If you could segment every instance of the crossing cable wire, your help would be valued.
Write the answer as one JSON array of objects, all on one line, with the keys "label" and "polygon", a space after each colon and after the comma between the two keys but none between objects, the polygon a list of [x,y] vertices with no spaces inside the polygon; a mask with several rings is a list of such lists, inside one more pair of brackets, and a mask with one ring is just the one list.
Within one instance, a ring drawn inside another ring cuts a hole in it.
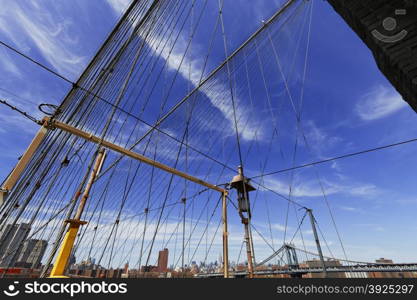
[{"label": "crossing cable wire", "polygon": [[[239,130],[238,123],[236,107],[236,102],[234,90],[233,81],[231,74],[230,61],[226,61],[226,67],[230,92],[232,106],[233,112],[233,117],[235,130],[238,153],[241,171],[243,176],[243,172],[244,168]],[[224,21],[223,14],[224,0],[218,0],[220,20],[223,38],[223,42],[225,55],[226,59],[228,56],[228,52],[227,39],[225,31]],[[251,228],[251,218],[250,216],[246,219],[249,224],[249,239],[250,247],[253,248],[253,244]],[[247,196],[246,187],[243,183],[243,191],[245,196],[246,206],[249,207],[249,200]],[[254,262],[256,257],[253,257]],[[251,254],[254,256],[254,253]]]},{"label": "crossing cable wire", "polygon": [[334,258],[335,260],[335,258],[330,248],[329,247],[329,246],[326,239],[325,238],[325,237],[316,219],[314,217],[314,221],[316,224],[322,239],[323,239],[324,242],[328,251],[329,251],[330,256]]},{"label": "crossing cable wire", "polygon": [[[282,76],[287,94],[295,114],[297,121],[301,119],[301,115],[299,111],[297,111],[292,94],[289,88],[288,80],[284,74],[278,55],[276,48],[272,41],[271,36],[269,31],[267,31],[273,50],[277,65]],[[347,258],[346,252],[345,250],[335,219],[329,203],[327,197],[322,181],[319,174],[317,170],[315,170],[316,176],[318,180],[321,190],[323,194],[324,200],[328,209],[336,232],[342,249],[344,253],[346,260]],[[311,148],[308,142],[304,131],[301,125],[302,135],[305,143],[308,149],[311,151]]]},{"label": "crossing cable wire", "polygon": [[194,258],[200,246],[204,236],[209,228],[210,225],[213,217],[214,217],[216,210],[220,207],[219,205],[221,201],[222,197],[219,197],[218,201],[217,201],[215,206],[211,215],[210,214],[209,222],[207,222],[203,232],[197,244],[191,257],[192,258],[188,258],[189,262],[190,266]]},{"label": "crossing cable wire", "polygon": [[32,58],[22,52],[11,46],[0,40],[0,44],[5,47],[21,56],[26,59],[45,70],[51,73],[57,77],[63,80],[72,85],[76,85],[75,82],[72,81],[60,74],[48,67]]},{"label": "crossing cable wire", "polygon": [[[307,38],[307,42],[304,60],[304,66],[302,82],[301,87],[301,91],[299,109],[300,118],[297,120],[296,139],[294,147],[294,154],[293,159],[292,166],[295,166],[295,162],[298,148],[299,144],[299,134],[301,123],[301,118],[303,110],[304,99],[305,85],[307,74],[308,61],[310,50],[311,34],[314,8],[314,4],[312,1],[310,9],[309,21]],[[302,242],[303,247],[306,251],[306,245],[304,240],[304,236],[302,230],[300,230],[300,235]],[[292,192],[292,188],[294,177],[295,172],[293,171],[291,175],[291,194]],[[298,218],[298,210],[294,206],[294,210],[297,220]],[[300,227],[305,217],[305,215],[300,223]],[[295,59],[293,63],[295,64]],[[301,35],[300,38],[301,40]]]},{"label": "crossing cable wire", "polygon": [[[15,187],[10,195],[9,199],[6,204],[1,208],[0,213],[3,216],[0,220],[0,231],[1,229],[1,225],[9,219],[12,215],[11,210],[15,208],[18,203],[18,200],[27,196],[23,193],[29,185],[27,182],[23,183],[24,180],[20,180]],[[38,170],[41,165],[41,160],[39,161],[34,160],[35,162],[31,165],[30,165],[22,176],[23,177],[32,177],[32,182],[36,182],[41,177],[35,178],[35,174],[38,174]],[[45,158],[45,153],[51,150],[51,146],[46,147],[44,142],[40,147],[41,152],[39,152],[41,157]],[[46,142],[51,138],[46,136]],[[57,143],[57,145],[63,145],[58,143]]]},{"label": "crossing cable wire", "polygon": [[[117,67],[117,65],[115,65],[121,57],[124,51],[125,53],[126,51],[134,53],[135,52],[137,53],[138,51],[128,51],[130,50],[126,48],[131,46],[129,46],[129,44],[131,41],[132,37],[126,41],[123,46],[123,47],[120,48],[117,54],[113,60],[112,60],[110,65],[113,66]],[[132,55],[129,54],[130,56],[126,58],[125,57],[125,61],[130,61],[130,57],[131,58],[133,59]],[[139,43],[141,45],[140,48],[144,47],[143,46],[144,40],[143,38]],[[140,30],[140,24],[137,26],[134,27],[136,28],[134,32],[137,32],[137,30]],[[123,65],[119,70],[118,72],[121,73],[121,71],[119,71],[124,69]],[[164,8],[164,12],[160,15],[163,15],[166,11],[168,9]],[[123,83],[119,80],[120,81],[115,84],[121,84]],[[114,88],[113,91],[116,91],[117,89],[118,88]],[[118,96],[114,95],[114,96],[119,98],[121,96]],[[147,53],[148,55],[150,50],[148,50]],[[144,77],[142,76],[138,77],[140,78]],[[149,15],[148,11],[147,14],[148,15]],[[140,22],[143,23],[143,21]],[[127,65],[126,62],[125,65]]]},{"label": "crossing cable wire", "polygon": [[[49,162],[36,180],[34,185],[28,195],[24,199],[23,204],[19,208],[19,210],[16,215],[10,226],[9,230],[3,238],[3,240],[7,240],[10,235],[12,230],[15,226],[29,204],[35,194],[41,187],[43,183],[44,178],[49,171],[52,167],[53,163],[58,155],[59,151],[55,151],[53,155],[51,161]],[[8,263],[6,267],[6,271],[0,277],[3,278],[7,272],[6,272],[11,266],[13,261],[16,257],[18,253],[17,251],[8,251],[7,255],[13,254],[12,259]],[[22,240],[18,245],[18,247],[22,247],[25,240]],[[49,151],[45,151],[42,155],[44,159]],[[61,151],[64,144],[59,145]],[[49,148],[52,146],[50,144]]]},{"label": "crossing cable wire", "polygon": [[[193,39],[193,36],[196,29],[192,30],[191,29],[191,34],[188,42],[186,50],[181,59],[181,61],[177,69],[177,71],[169,89],[169,91],[165,97],[164,96],[165,99],[162,104],[161,109],[162,110],[165,105],[167,98],[168,100],[169,92],[172,90],[173,84],[175,80],[181,66],[184,60],[186,54],[190,46]],[[198,25],[203,13],[207,3],[207,1],[205,1],[203,8],[199,16],[197,24]],[[190,12],[192,13],[194,9],[194,1],[193,1]],[[187,137],[188,127],[189,121],[187,121],[187,125],[186,129],[185,134]],[[176,42],[179,36],[179,32],[176,38],[175,41]],[[186,147],[186,156],[188,152],[188,147]],[[167,62],[167,60],[165,60],[164,67],[164,69]],[[181,29],[184,27],[185,23],[186,22],[184,22],[181,28]],[[184,136],[182,141],[183,143],[184,141]]]},{"label": "crossing cable wire", "polygon": [[[161,220],[166,204],[168,197],[172,184],[174,178],[174,174],[173,173],[170,177],[169,183],[168,185],[166,194],[163,202],[163,206],[161,210],[161,212],[158,218],[158,219],[151,243],[150,249],[147,257],[146,264],[147,265],[148,265],[150,258],[152,250],[156,237],[160,224]],[[178,163],[179,157],[182,151],[182,145],[180,145],[178,151],[174,166],[175,167],[176,167]],[[182,140],[186,139],[185,138],[185,132],[182,137]],[[190,119],[191,117],[191,113],[189,117]]]},{"label": "crossing cable wire", "polygon": [[237,265],[239,265],[240,259],[244,244],[245,244],[245,243],[244,239],[241,244],[240,250],[238,256],[237,261]]},{"label": "crossing cable wire", "polygon": [[[197,227],[200,222],[203,215],[204,211],[208,210],[208,205],[211,199],[210,196],[209,196],[204,204],[198,217],[193,227],[191,228],[190,229],[190,235],[186,242],[185,247],[189,246],[189,251],[191,248],[191,237],[194,233],[197,228]],[[179,264],[181,257],[179,257],[175,263],[175,267]],[[203,235],[204,237],[204,232],[201,236],[200,240],[201,242]],[[188,255],[187,260],[190,260],[190,255]],[[217,208],[219,202],[217,202],[216,207]],[[191,207],[189,206],[187,209],[188,209]],[[213,213],[213,215],[215,211],[214,209]],[[172,236],[172,234],[170,238],[171,240]],[[179,225],[180,224],[176,225],[179,226]]]},{"label": "crossing cable wire", "polygon": [[[272,247],[275,248],[273,235],[272,231],[272,227],[268,202],[268,201],[265,196],[264,198],[266,207],[267,218],[269,226]],[[249,72],[247,66],[246,53],[244,53],[245,69],[246,73],[246,77],[248,85],[249,96],[251,104],[251,108],[253,109],[253,102],[250,82],[249,81]],[[274,130],[268,146],[268,153],[265,159],[265,160],[263,167],[261,162],[261,165],[262,173],[265,172],[265,171],[269,157],[271,153],[271,149],[273,138],[275,135],[276,130]],[[256,195],[252,205],[252,211],[254,211],[255,205],[257,201],[259,194],[259,190],[260,189],[256,190]],[[256,140],[257,141],[259,147],[258,135],[256,130],[255,135],[255,139],[252,141]],[[250,148],[248,151],[245,157],[249,157]],[[251,141],[251,147],[253,143]],[[263,179],[261,179],[261,180],[263,184]],[[240,255],[239,253],[239,257],[240,259]]]},{"label": "crossing cable wire", "polygon": [[[263,82],[268,102],[268,107],[271,114],[272,120],[273,118],[274,128],[273,133],[269,143],[268,150],[268,154],[263,165],[262,169],[262,173],[266,172],[265,171],[271,150],[272,142],[276,133],[278,136],[278,128],[275,116],[272,111],[271,97],[269,91],[266,81],[262,62],[258,48],[258,44],[256,39],[254,39],[254,46],[256,55],[258,59],[258,64],[260,68],[261,75]],[[246,78],[248,85],[249,97],[251,101],[251,105],[253,106],[252,93],[249,81],[249,72],[247,62],[247,56],[245,51],[244,54],[244,58],[246,74]],[[270,225],[270,231],[272,244],[274,247],[274,244],[271,225],[267,200],[265,198],[267,209],[267,213],[268,221]],[[258,190],[257,192],[255,200],[253,204],[254,209],[258,195]],[[283,152],[280,146],[280,153],[283,158]],[[249,151],[252,146],[252,142],[247,155],[249,155]],[[257,134],[255,133],[256,142],[257,140]],[[263,178],[262,181],[263,184]]]},{"label": "crossing cable wire", "polygon": [[0,100],[0,104],[6,105],[6,106],[22,115],[29,120],[37,124],[41,124],[39,123],[41,122],[34,117],[24,111],[20,109],[15,106],[11,105],[8,101],[1,99]]},{"label": "crossing cable wire", "polygon": [[0,91],[2,91],[20,100],[28,103],[35,106],[38,106],[38,104],[28,99],[22,97],[2,87],[0,87]]},{"label": "crossing cable wire", "polygon": [[[95,155],[92,155],[89,162],[86,173],[79,184],[77,189],[75,193],[70,201],[71,204],[68,208],[66,215],[66,219],[70,219],[76,204],[88,179],[88,175],[90,172],[93,166],[95,158]],[[61,224],[59,233],[57,233],[55,240],[54,245],[47,260],[45,265],[42,270],[40,276],[42,278],[46,276],[49,266],[50,266],[63,238],[65,231],[67,227],[65,223]]]},{"label": "crossing cable wire", "polygon": [[[262,61],[261,59],[256,40],[254,40],[255,55],[257,56],[261,74],[263,81],[264,86],[267,97],[268,103],[268,107],[272,117],[274,125],[273,137],[271,138],[270,143],[271,145],[275,132],[278,136],[278,128],[275,116],[273,112],[272,111],[271,102],[271,98],[269,94],[269,90],[267,85],[266,82],[263,67]],[[299,8],[303,7],[301,5],[298,9],[297,7],[296,15],[299,15],[302,10]],[[301,40],[301,35],[300,33],[300,37],[298,40],[297,47],[296,47],[298,50],[300,45],[299,41]],[[292,71],[293,73],[294,69],[295,56],[294,57]],[[280,152],[283,157],[283,153],[280,147]],[[263,169],[265,169],[267,160],[266,159],[265,164]],[[245,64],[246,68],[246,72],[248,72],[247,68],[247,64]],[[293,16],[292,20],[295,17]],[[306,23],[307,19],[306,20],[304,23]],[[264,170],[261,172],[264,173]],[[288,21],[284,22],[287,23]],[[298,51],[297,49],[296,52]],[[290,203],[289,201],[288,204]]]},{"label": "crossing cable wire", "polygon": [[[152,20],[151,25],[147,30],[147,32],[141,43],[140,47],[136,51],[135,56],[120,90],[115,101],[112,112],[109,116],[102,133],[101,137],[103,140],[105,136],[112,121],[117,108],[119,107],[120,102],[124,96],[127,88],[130,82],[132,75],[142,54],[142,50],[155,23],[155,15]],[[159,1],[154,1],[142,20],[136,26],[136,28],[127,42],[128,45],[133,39],[136,36],[137,30],[143,24],[150,18],[152,14],[160,8]]]},{"label": "crossing cable wire", "polygon": [[284,173],[290,171],[304,168],[322,164],[339,160],[352,157],[370,153],[379,151],[395,147],[412,143],[417,142],[417,137],[412,139],[406,140],[382,146],[371,148],[364,150],[343,155],[334,157],[327,159],[317,161],[289,168],[279,170],[260,175],[252,176],[251,179],[259,178],[265,176],[269,176],[277,174]]},{"label": "crossing cable wire", "polygon": [[[231,75],[231,73],[229,61],[226,61],[226,65],[228,77],[228,81],[230,90],[230,94],[233,111],[234,127],[235,127],[236,139],[238,151],[240,165],[243,169],[243,161],[242,154],[238,124],[236,112],[236,107],[234,91]],[[224,22],[223,17],[223,12],[224,0],[218,0],[220,20],[222,32],[224,48],[224,50],[226,58],[228,57],[228,53],[227,38],[226,38]]]},{"label": "crossing cable wire", "polygon": [[[152,74],[157,63],[160,59],[163,52],[169,40],[166,36],[172,36],[177,23],[173,26],[172,25],[175,19],[176,18],[172,18],[169,22],[166,30],[164,29],[162,33],[156,33],[159,35],[163,35],[159,42],[157,40],[157,45],[150,43],[148,54],[152,56],[151,49],[155,47],[157,49],[162,48],[157,57],[156,55],[154,61],[148,74]],[[141,78],[145,77],[146,78],[141,87],[136,97],[139,99],[143,92],[146,85],[151,76],[139,76],[140,72],[142,70],[137,70],[137,72],[134,76],[139,78],[136,83],[136,86],[138,86]],[[129,142],[133,136],[136,129],[140,122],[136,121],[134,128],[132,129],[128,139],[126,142],[125,147],[127,147]],[[148,105],[150,96],[145,100],[139,113],[140,118]],[[144,71],[143,69],[141,73],[144,74],[147,70],[153,58],[149,58]],[[133,97],[133,93],[134,89],[133,88],[128,97],[127,102]],[[135,107],[136,101],[133,101],[130,108],[130,112]],[[126,116],[122,126],[124,126],[129,116]],[[185,5],[180,15],[181,16],[185,9]],[[157,82],[159,79],[159,74],[156,80]],[[153,93],[154,88],[153,86],[151,93]],[[178,6],[178,10],[182,7],[175,5]],[[177,11],[174,15],[178,15]],[[107,172],[104,170],[103,174]],[[172,26],[171,30],[168,29]],[[179,16],[177,21],[179,21]],[[141,61],[141,66],[143,63]],[[162,41],[165,40],[165,42]]]},{"label": "crossing cable wire", "polygon": [[[299,144],[299,133],[304,101],[304,94],[306,77],[307,73],[308,59],[310,47],[311,32],[311,28],[313,17],[313,4],[311,4],[309,18],[305,18],[305,20],[301,29],[299,38],[297,42],[296,54],[301,44],[301,37],[308,20],[309,20],[309,24],[307,38],[307,42],[304,60],[304,66],[302,82],[301,87],[301,92],[300,101],[298,109],[299,113],[299,118],[297,118],[296,133],[292,161],[292,166],[295,166],[296,162],[297,152]],[[289,195],[287,196],[291,199],[293,196],[293,188],[295,172],[291,172],[290,179]],[[288,201],[285,223],[284,240],[285,243],[286,238],[290,204]],[[305,249],[304,237],[302,231],[300,231],[300,235],[303,245]],[[295,215],[299,222],[298,212],[295,206],[294,207]],[[294,55],[293,66],[295,68],[295,59],[296,55]],[[269,32],[268,37],[270,38]]]},{"label": "crossing cable wire", "polygon": [[214,70],[203,80],[201,76],[200,81],[196,87],[187,95],[179,102],[166,113],[162,118],[157,121],[155,125],[151,130],[155,129],[166,119],[173,113],[205,84],[211,79],[231,60],[245,47],[265,29],[268,26],[272,23],[289,8],[289,7],[298,0],[288,0],[288,2],[280,9],[253,34],[229,56]]},{"label": "crossing cable wire", "polygon": [[[135,179],[138,173],[140,168],[143,164],[140,162],[138,167],[137,167],[132,180],[129,186],[130,187],[127,187],[128,179],[129,176],[127,176],[122,199],[121,205],[118,211],[118,215],[116,217],[115,221],[112,225],[112,230],[111,228],[110,236],[106,239],[106,243],[100,259],[100,262],[104,255],[104,254],[114,230],[114,228],[116,228],[116,232],[114,236],[114,240],[116,238],[118,226],[120,222],[120,217],[128,195],[129,194],[132,187]],[[150,143],[150,138],[143,152],[143,154],[145,154]],[[129,173],[130,173],[132,164],[132,161],[130,161]],[[111,246],[111,253],[113,252],[114,243]],[[111,260],[111,255],[113,254],[110,254],[110,258]],[[152,187],[152,184],[149,186]],[[109,266],[110,264],[110,260],[109,261]]]},{"label": "crossing cable wire", "polygon": [[[56,188],[53,193],[46,193],[45,195],[51,199],[56,199],[60,197],[57,195],[67,195],[70,188],[75,182],[76,177],[75,172],[79,173],[79,169],[74,168],[70,171],[70,175],[66,180],[60,179],[56,186],[60,185],[60,189]],[[60,222],[56,222],[59,220],[55,220],[54,224],[51,225],[51,228],[48,228],[49,233],[48,237],[44,238],[44,236],[47,232],[47,228],[41,232],[41,236],[37,238],[40,239],[51,240],[53,234],[62,223],[62,219]],[[54,201],[53,207],[49,206],[46,202],[45,207],[48,207],[43,216],[39,218],[39,222],[34,227],[38,227],[41,221],[48,218],[48,210],[53,212],[60,209],[59,201]],[[69,149],[67,153],[64,157],[67,157],[73,146],[73,145]],[[74,154],[78,154],[77,153],[81,148],[81,147],[76,150]],[[84,160],[80,157],[81,161],[87,161],[87,156]],[[64,209],[68,207],[68,203],[64,208]],[[68,182],[70,177],[72,180]],[[65,185],[66,187],[66,191],[64,191]],[[61,162],[60,166],[63,164]],[[32,206],[36,206],[36,204]]]},{"label": "crossing cable wire", "polygon": [[[192,236],[200,221],[201,220],[202,214],[204,211],[208,211],[206,208],[208,205],[211,195],[209,195],[207,200],[204,206],[203,207],[202,211],[199,216],[194,225],[193,227],[190,221],[190,234],[186,243],[185,248],[188,244],[189,247],[188,250],[191,251],[191,243],[190,243]],[[189,198],[193,200],[198,196],[207,191],[212,192],[212,190],[207,188],[200,191],[187,199],[186,198],[187,203]],[[225,170],[224,166],[218,178],[221,179],[222,175]],[[192,201],[192,211],[194,211],[194,205],[193,205],[195,201]],[[206,177],[210,175],[210,170],[209,170],[206,176]],[[220,184],[217,186],[224,186],[227,184]],[[187,206],[187,212],[190,208],[190,206]],[[171,236],[168,241],[172,240],[172,233]],[[189,253],[188,257],[188,261],[190,256],[190,254]],[[179,260],[179,258],[177,262],[178,264]],[[214,242],[212,241],[211,245],[212,244]],[[177,224],[178,228],[179,224]],[[210,247],[209,249],[211,249],[211,246]],[[193,218],[192,216],[191,219]],[[213,238],[214,240],[214,235]]]},{"label": "crossing cable wire", "polygon": [[[211,160],[212,160],[221,165],[223,165],[223,163],[192,146],[186,144],[170,134],[159,128],[158,125],[153,125],[146,121],[131,113],[120,107],[116,106],[112,103],[104,98],[100,96],[96,93],[76,84],[76,83],[61,75],[54,71],[37,61],[24,54],[11,46],[8,45],[0,40],[0,44],[3,45],[13,51],[46,70],[67,82],[72,84],[72,85],[77,87],[88,94],[92,95],[95,98],[111,106],[112,107],[121,111],[127,115],[135,119],[154,130],[155,130],[174,140],[179,143],[181,143],[185,146],[199,154]],[[37,123],[37,119],[29,119]],[[228,166],[227,166],[231,170],[235,170]],[[101,173],[104,174],[108,169]],[[97,177],[100,178],[100,176]]]},{"label": "crossing cable wire", "polygon": [[[194,226],[193,227],[190,221],[190,234],[186,243],[189,247],[188,246],[189,253],[191,249],[191,243],[190,243],[192,236],[192,235],[197,227],[202,215],[200,214]],[[200,195],[201,193],[209,191],[212,192],[210,189],[206,188],[193,195],[191,199],[193,200],[196,196]],[[218,178],[218,180],[222,177],[224,172],[227,168],[223,167]],[[215,235],[214,235],[211,242],[210,246],[208,250],[209,251],[212,247],[214,241]],[[233,152],[230,152],[229,158],[227,159],[226,163],[229,163],[228,162],[232,157]],[[208,204],[208,200],[210,200],[210,198],[209,197],[203,208],[203,212],[204,211]],[[194,211],[194,202],[196,201],[192,201],[192,208],[193,208],[192,212]],[[218,184],[218,186],[225,186],[228,184]],[[211,171],[209,169],[206,178],[208,177]],[[193,219],[193,214],[192,214],[191,219]],[[186,208],[189,210],[190,206]],[[171,240],[172,236],[173,235],[168,239]],[[190,253],[188,256],[188,261],[189,259]],[[217,230],[215,231],[218,231],[218,227]],[[206,257],[208,254],[207,252]]]},{"label": "crossing cable wire", "polygon": [[[143,40],[139,49],[136,54],[131,67],[124,82],[121,90],[116,101],[116,107],[124,95],[132,74],[137,63],[141,53],[144,45],[152,29],[155,24],[155,16],[152,23],[152,24],[149,28]],[[123,197],[114,226],[111,232],[112,235],[114,227],[115,228],[114,241],[117,235],[119,225],[120,217],[126,201],[128,194],[130,191],[134,181],[138,173],[139,168],[137,168],[130,185],[128,188],[128,179],[131,169],[133,161],[130,161],[129,171],[124,188]],[[104,137],[107,131],[108,126],[112,120],[116,109],[113,109],[112,113],[108,119],[107,123],[103,132],[102,137]],[[112,243],[109,259],[109,263],[108,264],[110,268],[111,263],[112,255],[114,247],[114,242]],[[153,8],[158,10],[158,4]],[[109,236],[108,240],[109,242],[110,238]],[[149,12],[154,12],[150,10]],[[139,27],[140,25],[136,26]],[[146,18],[143,19],[146,20]]]},{"label": "crossing cable wire", "polygon": [[215,232],[214,232],[209,246],[208,246],[204,260],[204,264],[208,263],[207,262],[208,256],[211,250],[214,243],[214,241],[217,236],[217,234],[222,223],[222,220],[221,217],[216,228]]},{"label": "crossing cable wire", "polygon": [[187,132],[187,131],[186,130],[186,132]]},{"label": "crossing cable wire", "polygon": [[33,120],[32,118],[31,120]]},{"label": "crossing cable wire", "polygon": [[[158,127],[159,127],[161,123],[165,120],[180,107],[184,103],[194,95],[194,100],[197,96],[196,91],[203,86],[203,83],[207,82],[209,78],[204,79],[203,77],[208,63],[208,59],[213,47],[214,38],[218,28],[219,22],[219,17],[218,15],[216,22],[215,28],[211,35],[208,52],[204,60],[204,64],[200,76],[198,85],[182,100],[172,108],[165,115],[158,119],[158,120],[153,126],[149,126],[150,128],[140,139],[133,144],[131,148],[135,147],[137,145],[150,133],[154,130],[161,131]],[[224,163],[223,163],[195,148],[189,145],[185,145],[190,149],[203,156],[212,160],[225,167]],[[103,175],[111,168],[118,163],[123,158],[123,154],[114,162],[102,173]],[[235,171],[232,167],[226,166],[230,171]],[[209,77],[211,78],[217,72],[213,72]],[[175,140],[180,143],[180,141],[171,136]]]}]

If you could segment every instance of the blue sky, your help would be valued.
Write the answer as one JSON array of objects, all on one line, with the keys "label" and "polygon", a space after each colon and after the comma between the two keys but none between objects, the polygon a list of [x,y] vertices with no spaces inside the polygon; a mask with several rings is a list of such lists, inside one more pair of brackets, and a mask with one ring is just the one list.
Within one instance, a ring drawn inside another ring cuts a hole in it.
[{"label": "blue sky", "polygon": [[[304,163],[417,137],[417,117],[414,111],[405,103],[379,71],[369,50],[325,1],[314,1],[311,41],[304,93],[303,128],[311,149],[301,145],[297,163]],[[335,257],[343,257],[335,231],[316,176],[317,172],[321,178],[349,259],[371,261],[381,257],[391,258],[398,262],[415,262],[416,241],[412,238],[417,230],[417,221],[413,215],[417,205],[414,165],[417,145],[411,144],[298,171],[294,173],[293,199],[313,210]],[[0,0],[0,39],[14,46],[72,80],[76,80],[120,17],[129,1],[121,0],[55,1]],[[39,103],[60,103],[70,88],[68,84],[22,59],[4,48],[0,48],[0,95],[39,118],[43,115],[36,109]],[[225,0],[225,22],[230,52],[235,49],[281,5],[283,1],[267,1]],[[0,178],[7,175],[36,132],[37,126],[0,106]],[[272,220],[276,245],[282,237],[287,202],[270,202]],[[282,148],[289,153],[292,148],[295,123],[290,117],[288,102],[284,107],[283,119],[286,124]],[[289,174],[265,177],[265,185],[281,194],[288,194]],[[268,235],[266,206],[259,204],[259,214],[254,216],[254,225]],[[266,171],[274,171],[291,165],[291,159],[276,159],[267,164]],[[223,58],[221,42],[208,63],[208,69],[213,69]],[[259,175],[258,161],[256,157],[245,160],[250,175]],[[197,44],[193,47],[204,49],[209,35],[208,29],[201,29]],[[242,133],[243,148],[247,150],[254,134],[248,129]],[[254,237],[259,243],[259,259],[271,253],[258,237]],[[313,249],[312,238],[308,226],[303,226],[308,248]],[[305,19],[300,18],[288,28],[287,34],[296,31]],[[232,236],[233,256],[240,245],[240,236]],[[279,47],[290,47],[294,41],[284,35]],[[297,76],[302,76],[303,56],[296,61]],[[277,86],[276,97],[282,95],[282,81],[270,79]],[[216,13],[216,4],[210,2],[212,13],[207,13],[207,20]],[[239,220],[233,216],[231,228],[240,228]],[[297,225],[294,214],[288,226],[293,230]],[[168,63],[173,70],[177,61],[175,55]],[[278,155],[279,144],[273,143],[274,154]],[[258,119],[267,118],[261,111],[257,111]],[[265,149],[269,143],[264,141],[260,149]],[[269,132],[265,129],[264,137],[267,141]],[[247,120],[258,122],[254,115]],[[184,85],[188,84],[184,70]],[[148,116],[151,122],[157,116]],[[192,60],[198,63],[197,54]],[[181,99],[173,97],[172,103]],[[276,74],[269,70],[271,78]],[[236,159],[230,165],[237,165]],[[291,57],[291,49],[287,53]]]}]

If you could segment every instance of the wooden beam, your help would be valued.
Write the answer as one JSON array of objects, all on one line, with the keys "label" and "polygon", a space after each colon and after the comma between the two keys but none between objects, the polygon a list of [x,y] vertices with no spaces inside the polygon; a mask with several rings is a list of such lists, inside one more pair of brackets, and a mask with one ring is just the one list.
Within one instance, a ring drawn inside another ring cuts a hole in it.
[{"label": "wooden beam", "polygon": [[38,148],[43,140],[47,132],[47,128],[43,125],[38,132],[28,147],[25,152],[19,160],[15,167],[9,175],[3,184],[1,188],[0,195],[0,206],[6,201],[7,195],[13,188],[30,161],[35,152]]},{"label": "wooden beam", "polygon": [[227,210],[227,199],[228,193],[226,190],[222,195],[222,213],[223,233],[223,274],[224,278],[229,278],[229,264],[228,245],[228,231]]},{"label": "wooden beam", "polygon": [[69,125],[49,118],[43,119],[48,122],[50,127],[59,129],[100,145],[104,147],[137,160],[167,172],[183,178],[187,180],[198,184],[221,193],[225,193],[226,190],[217,186],[185,173],[161,163],[153,160],[142,155],[127,149],[105,140]]}]

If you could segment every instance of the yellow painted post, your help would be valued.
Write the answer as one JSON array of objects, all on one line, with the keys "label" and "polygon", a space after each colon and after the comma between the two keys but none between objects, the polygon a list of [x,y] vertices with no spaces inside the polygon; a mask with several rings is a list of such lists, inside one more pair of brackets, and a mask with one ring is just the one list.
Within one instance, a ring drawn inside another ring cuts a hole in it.
[{"label": "yellow painted post", "polygon": [[62,244],[50,275],[50,278],[66,278],[65,273],[66,267],[68,263],[78,232],[80,226],[88,223],[80,220],[87,200],[92,186],[100,170],[104,160],[104,149],[101,149],[98,153],[96,159],[95,164],[91,173],[87,184],[82,197],[76,214],[74,219],[64,221],[70,225],[66,233]]},{"label": "yellow painted post", "polygon": [[57,258],[50,275],[50,278],[68,278],[63,274],[65,274],[65,270],[77,235],[80,225],[83,225],[87,223],[81,221],[77,222],[74,220],[68,220],[67,223],[69,223],[69,228],[65,235],[64,239],[58,254]]}]

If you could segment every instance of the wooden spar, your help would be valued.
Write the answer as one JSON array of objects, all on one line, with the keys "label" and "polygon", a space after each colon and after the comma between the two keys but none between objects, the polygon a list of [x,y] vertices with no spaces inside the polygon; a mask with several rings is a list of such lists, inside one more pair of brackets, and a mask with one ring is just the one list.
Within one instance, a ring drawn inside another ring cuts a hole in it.
[{"label": "wooden spar", "polygon": [[99,144],[106,148],[140,161],[147,164],[175,175],[183,178],[187,180],[201,185],[224,194],[225,189],[209,183],[173,168],[159,162],[153,160],[142,155],[127,149],[105,140],[69,125],[55,120],[51,121],[50,118],[45,118],[51,128],[57,128],[70,133],[77,136],[89,141]]},{"label": "wooden spar", "polygon": [[3,184],[0,190],[0,206],[5,202],[8,194],[13,188],[33,156],[35,152],[38,148],[44,139],[47,132],[46,123],[40,129],[25,152],[19,160],[17,164],[13,170],[7,178]]},{"label": "wooden spar", "polygon": [[222,195],[222,213],[223,233],[223,266],[224,278],[229,278],[229,267],[228,248],[228,233],[227,212],[227,199],[228,193],[226,190]]}]

